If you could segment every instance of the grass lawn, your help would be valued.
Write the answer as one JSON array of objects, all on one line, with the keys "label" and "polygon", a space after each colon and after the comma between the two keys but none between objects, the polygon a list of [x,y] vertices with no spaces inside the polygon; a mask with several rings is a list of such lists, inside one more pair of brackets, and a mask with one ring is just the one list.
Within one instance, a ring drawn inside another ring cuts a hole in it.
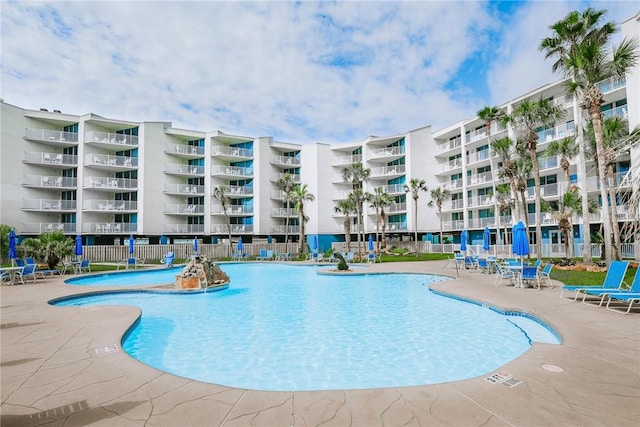
[{"label": "grass lawn", "polygon": [[[584,271],[562,270],[556,269],[554,268],[551,272],[551,278],[562,282],[566,285],[600,286],[604,281],[607,272],[590,272]],[[628,268],[625,277],[624,282],[630,286],[631,284],[637,269]]]}]

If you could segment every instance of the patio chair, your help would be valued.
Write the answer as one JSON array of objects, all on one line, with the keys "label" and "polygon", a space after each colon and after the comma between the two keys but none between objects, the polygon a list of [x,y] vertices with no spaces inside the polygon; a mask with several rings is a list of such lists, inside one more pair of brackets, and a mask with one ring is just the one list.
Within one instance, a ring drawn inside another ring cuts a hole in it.
[{"label": "patio chair", "polygon": [[273,260],[274,255],[273,250],[267,250],[266,257],[267,260]]},{"label": "patio chair", "polygon": [[17,274],[23,284],[24,284],[24,280],[29,278],[33,278],[33,282],[35,283],[37,278],[36,268],[36,264],[27,264],[21,269],[23,270],[18,271]]},{"label": "patio chair", "polygon": [[267,258],[267,250],[265,249],[260,249],[260,255],[255,259],[260,260],[266,260]]},{"label": "patio chair", "polygon": [[351,252],[348,252],[346,257],[344,257],[346,262],[349,263],[355,262],[354,261],[355,253],[353,251],[349,251]]},{"label": "patio chair", "polygon": [[477,268],[477,264],[475,259],[471,256],[465,256],[464,259],[464,265],[466,269],[475,269]]},{"label": "patio chair", "polygon": [[553,264],[549,263],[544,266],[544,267],[540,273],[541,279],[545,280],[545,283],[546,281],[548,287],[553,288],[553,283],[550,277],[550,274],[553,267]]},{"label": "patio chair", "polygon": [[574,292],[573,301],[577,301],[579,295],[586,290],[595,290],[602,289],[615,290],[621,287],[628,265],[628,261],[612,261],[609,267],[604,281],[601,286],[594,286],[586,287],[583,285],[567,285],[563,286],[560,297],[563,299],[571,300],[571,297],[564,297],[564,292]]},{"label": "patio chair", "polygon": [[165,255],[161,261],[161,263],[165,265],[167,267],[172,267],[174,262],[175,256],[174,252],[171,251],[166,254]]},{"label": "patio chair", "polygon": [[[615,297],[619,294],[634,294],[632,293],[640,294],[640,268],[638,268],[630,287],[628,288],[624,288],[625,282],[622,280],[620,287],[616,289],[586,289],[581,293],[583,294],[582,301],[584,304],[602,306],[606,297]],[[596,297],[594,298],[586,299],[589,297]]]},{"label": "patio chair", "polygon": [[126,269],[132,268],[135,269],[137,268],[137,262],[136,258],[132,257],[128,257],[130,258],[127,258]]},{"label": "patio chair", "polygon": [[524,281],[527,281],[529,283],[535,281],[537,290],[541,290],[540,276],[538,267],[534,266],[524,266],[522,270],[522,274],[521,278],[523,287],[524,287]]},{"label": "patio chair", "polygon": [[508,270],[503,267],[497,262],[495,265],[496,270],[496,274],[495,285],[498,286],[505,280],[508,280],[510,285],[515,285],[516,279],[516,275],[512,270]]},{"label": "patio chair", "polygon": [[90,265],[90,261],[91,260],[86,259],[82,260],[79,267],[79,271],[80,273],[85,272],[91,272]]},{"label": "patio chair", "polygon": [[490,267],[487,259],[483,258],[479,258],[477,262],[477,266],[478,270],[482,273],[490,273]]}]

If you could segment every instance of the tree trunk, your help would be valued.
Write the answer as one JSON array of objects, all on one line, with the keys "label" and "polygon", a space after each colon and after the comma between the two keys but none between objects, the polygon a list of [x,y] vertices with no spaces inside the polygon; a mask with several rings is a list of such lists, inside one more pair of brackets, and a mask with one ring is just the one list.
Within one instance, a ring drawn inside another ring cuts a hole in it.
[{"label": "tree trunk", "polygon": [[288,237],[289,217],[289,210],[288,203],[285,203],[285,215],[286,213],[285,220],[285,253],[288,253]]},{"label": "tree trunk", "polygon": [[414,250],[417,254],[418,244],[418,240],[417,242],[418,237],[417,222],[418,206],[418,202],[417,204],[418,199],[416,196],[414,199]]},{"label": "tree trunk", "polygon": [[[536,250],[536,259],[540,261],[542,254],[542,247],[541,242],[542,234],[541,219],[540,215],[541,211],[541,196],[540,173],[535,142],[531,144],[530,154],[533,166],[535,198],[534,202],[535,210],[535,218],[536,242],[535,246]],[[536,139],[537,135],[535,135]]]},{"label": "tree trunk", "polygon": [[613,259],[617,260],[621,260],[621,243],[620,230],[618,222],[618,218],[616,194],[615,180],[613,168],[613,165],[609,164],[607,168],[609,185],[608,184],[609,196],[611,203],[611,223],[613,232],[614,244],[612,250]]},{"label": "tree trunk", "polygon": [[439,210],[440,224],[440,239],[441,253],[444,253],[443,231],[443,223],[442,214],[441,203],[438,209]]},{"label": "tree trunk", "polygon": [[577,141],[579,149],[579,159],[577,173],[580,180],[580,185],[582,200],[582,218],[583,228],[582,232],[583,248],[583,263],[588,265],[592,264],[589,207],[588,191],[586,181],[586,156],[585,151],[582,121],[582,110],[578,105],[577,95],[573,95],[573,102],[574,121],[576,124],[578,136]]}]

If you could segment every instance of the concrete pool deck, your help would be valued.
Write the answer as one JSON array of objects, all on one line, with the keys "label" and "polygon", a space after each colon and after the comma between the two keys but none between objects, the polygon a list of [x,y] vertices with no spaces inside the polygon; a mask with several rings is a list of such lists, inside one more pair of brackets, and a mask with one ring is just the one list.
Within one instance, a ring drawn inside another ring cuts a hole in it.
[{"label": "concrete pool deck", "polygon": [[[63,284],[65,278],[49,278],[25,285],[1,287],[0,372],[1,397],[0,422],[2,426],[181,426],[554,426],[640,426],[640,312],[625,316],[599,308],[559,299],[560,288],[536,290],[493,286],[494,276],[461,270],[459,279],[432,284],[434,289],[476,300],[505,309],[516,309],[535,315],[554,327],[562,335],[563,345],[535,344],[527,353],[495,372],[468,380],[434,385],[377,389],[306,392],[268,392],[238,389],[190,380],[156,370],[129,357],[119,346],[121,336],[140,314],[135,307],[53,307],[46,303],[53,298],[113,287],[80,287]],[[374,264],[369,271],[437,273],[443,266],[443,261]],[[499,372],[509,374],[521,382],[513,387],[487,382],[486,377]],[[455,270],[446,268],[441,273],[455,277]]]}]

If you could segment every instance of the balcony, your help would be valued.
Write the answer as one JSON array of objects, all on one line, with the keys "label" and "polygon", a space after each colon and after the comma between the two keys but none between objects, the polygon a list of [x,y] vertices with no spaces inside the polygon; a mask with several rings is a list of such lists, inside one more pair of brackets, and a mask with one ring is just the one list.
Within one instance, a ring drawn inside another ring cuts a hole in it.
[{"label": "balcony", "polygon": [[130,179],[110,177],[102,177],[90,176],[84,178],[83,188],[107,192],[128,192],[137,191],[138,185],[138,179]]},{"label": "balcony", "polygon": [[452,171],[456,169],[458,169],[462,167],[462,158],[458,158],[454,160],[451,160],[442,164],[442,172],[447,172]]},{"label": "balcony", "polygon": [[[236,234],[253,233],[253,225],[237,224],[230,224],[231,231],[230,229],[231,234]],[[212,224],[212,233],[215,234],[225,234],[225,235],[229,233],[229,231],[226,224]]]},{"label": "balcony", "polygon": [[127,212],[137,212],[137,201],[133,201],[115,200],[111,199],[109,200],[89,199],[83,201],[83,211],[90,212],[120,213]]},{"label": "balcony", "polygon": [[95,223],[91,222],[83,224],[83,233],[100,234],[127,234],[137,232],[137,223]]},{"label": "balcony", "polygon": [[471,207],[491,207],[494,205],[494,201],[493,196],[489,195],[479,195],[481,196],[472,197],[468,198],[468,206]]},{"label": "balcony", "polygon": [[[226,206],[226,214],[229,216],[245,216],[253,214],[253,207],[251,206],[236,205]],[[211,215],[223,215],[224,211],[221,204],[212,204],[211,209]]]},{"label": "balcony", "polygon": [[76,223],[24,223],[21,230],[22,234],[38,234],[47,233],[55,231],[62,230],[66,234],[76,234]]},{"label": "balcony", "polygon": [[244,148],[225,146],[212,146],[212,156],[218,158],[225,160],[232,161],[240,160],[245,159],[253,159],[253,150]]},{"label": "balcony", "polygon": [[485,172],[471,176],[467,176],[467,185],[475,185],[479,184],[492,183],[492,176],[491,172]]},{"label": "balcony", "polygon": [[490,150],[486,149],[487,150],[482,150],[473,152],[466,156],[467,163],[468,165],[471,164],[487,160],[490,158]]},{"label": "balcony", "polygon": [[172,215],[186,215],[190,216],[197,215],[204,215],[204,205],[192,204],[165,204],[163,208],[163,214]]},{"label": "balcony", "polygon": [[400,184],[395,184],[391,185],[384,185],[379,187],[382,188],[382,191],[390,195],[404,194],[405,193],[404,189],[404,185]]},{"label": "balcony", "polygon": [[443,202],[442,207],[443,212],[445,211],[449,211],[463,209],[464,205],[463,203],[463,199],[454,199],[452,200]]},{"label": "balcony", "polygon": [[380,178],[384,177],[389,179],[401,176],[405,174],[405,165],[392,165],[394,166],[375,167],[371,169],[370,178]]},{"label": "balcony", "polygon": [[85,133],[85,144],[88,144],[100,147],[110,151],[118,151],[134,149],[138,147],[138,136],[128,135],[95,131],[89,131]]},{"label": "balcony", "polygon": [[[540,194],[542,198],[554,197],[559,195],[560,183],[554,183],[552,184],[548,184],[540,186]],[[526,199],[533,199],[535,196],[535,187],[528,187],[526,191]]]},{"label": "balcony", "polygon": [[612,77],[604,80],[596,84],[603,94],[625,86],[626,86],[626,80],[624,76],[622,77]]},{"label": "balcony", "polygon": [[165,184],[164,189],[165,194],[179,195],[192,196],[205,196],[205,189],[204,185],[182,184]]},{"label": "balcony", "polygon": [[171,163],[169,164],[164,164],[164,173],[171,175],[190,177],[203,177],[205,174],[204,166],[191,165],[187,164],[175,164]]},{"label": "balcony", "polygon": [[461,230],[465,228],[465,221],[463,220],[449,220],[447,221],[443,221],[443,230],[451,231],[454,230]]},{"label": "balcony", "polygon": [[[233,199],[251,197],[253,194],[253,186],[235,186],[231,185],[233,186],[228,186],[229,191],[226,195]],[[213,195],[213,190],[212,193]]]},{"label": "balcony", "polygon": [[78,145],[78,133],[60,131],[54,130],[44,129],[26,128],[24,138],[28,140],[44,143],[48,145],[60,147],[68,147]]},{"label": "balcony", "polygon": [[63,190],[64,189],[76,189],[77,185],[77,179],[72,177],[52,176],[26,175],[24,178],[23,186],[47,189]]},{"label": "balcony", "polygon": [[441,153],[445,153],[450,151],[455,150],[460,148],[462,144],[462,138],[459,136],[455,138],[444,143],[439,145],[439,148]]},{"label": "balcony", "polygon": [[[348,199],[351,192],[350,190],[344,190],[340,191],[334,191],[332,194],[332,200],[346,200]],[[404,190],[401,192],[404,193]]]},{"label": "balcony", "polygon": [[271,156],[271,161],[270,159],[271,164],[288,168],[295,167],[299,167],[301,163],[299,158],[288,156]]},{"label": "balcony", "polygon": [[291,208],[272,208],[271,211],[270,216],[274,218],[284,218],[288,217],[290,218],[294,218],[298,217],[298,214],[295,209]]},{"label": "balcony", "polygon": [[[617,188],[623,188],[631,186],[631,179],[630,170],[625,172],[614,173],[614,186]],[[600,191],[600,181],[598,177],[587,177],[587,191]],[[609,181],[608,176],[606,180],[608,186]]]},{"label": "balcony", "polygon": [[43,199],[24,199],[22,205],[22,210],[25,211],[57,212],[75,212],[76,208],[76,200]]},{"label": "balcony", "polygon": [[441,188],[451,191],[458,189],[461,189],[463,185],[463,180],[461,179],[455,179],[450,181],[443,184]]},{"label": "balcony", "polygon": [[230,178],[235,179],[247,179],[253,177],[253,168],[231,166],[217,165],[212,167],[212,175],[215,176]]},{"label": "balcony", "polygon": [[102,154],[86,154],[84,158],[84,166],[96,169],[112,171],[133,170],[138,167],[138,157],[119,156]]},{"label": "balcony", "polygon": [[622,119],[627,120],[628,118],[628,109],[627,105],[622,105],[611,109],[602,111],[602,117],[605,118],[609,118],[618,117]]},{"label": "balcony", "polygon": [[406,223],[398,222],[391,222],[389,223],[388,223],[386,228],[386,232],[405,231],[407,230],[407,226]]},{"label": "balcony", "polygon": [[[281,179],[285,177],[288,173],[274,173],[270,174],[270,181],[273,182],[277,182]],[[300,174],[293,174],[289,173],[290,176],[293,183],[297,183],[297,184],[301,183],[301,178]]]},{"label": "balcony", "polygon": [[[405,203],[392,203],[392,204],[385,207],[384,209],[386,214],[403,213],[407,211],[407,204]],[[377,213],[376,212],[375,208],[374,208],[369,207],[367,211],[368,215],[374,215]]]},{"label": "balcony", "polygon": [[548,157],[539,157],[538,159],[538,163],[540,171],[544,170],[549,169],[557,168],[559,165],[559,158],[556,156],[550,156]]},{"label": "balcony", "polygon": [[395,160],[405,155],[405,146],[396,146],[394,147],[386,147],[378,149],[374,149],[370,151],[368,156],[368,160],[383,160],[386,162],[390,162]]},{"label": "balcony", "polygon": [[194,159],[203,157],[205,153],[205,148],[203,147],[184,144],[165,143],[164,148],[164,153],[177,156],[183,158],[190,159]]},{"label": "balcony", "polygon": [[556,139],[561,139],[568,136],[574,136],[576,132],[575,131],[575,125],[572,123],[567,123],[555,127],[537,132],[538,136],[538,144],[550,142]]},{"label": "balcony", "polygon": [[41,152],[25,152],[24,155],[23,163],[40,165],[60,169],[66,169],[74,167],[77,167],[77,156],[59,153]]},{"label": "balcony", "polygon": [[357,163],[362,163],[362,157],[361,153],[356,155],[339,156],[334,159],[331,166],[338,167],[347,167]]},{"label": "balcony", "polygon": [[163,228],[163,233],[168,234],[204,234],[204,224],[165,224]]},{"label": "balcony", "polygon": [[[285,234],[287,230],[287,227],[284,225],[275,225],[270,227],[270,232],[274,234]],[[300,233],[300,226],[290,225],[289,227],[288,225],[288,234],[291,235],[296,235]]]}]

